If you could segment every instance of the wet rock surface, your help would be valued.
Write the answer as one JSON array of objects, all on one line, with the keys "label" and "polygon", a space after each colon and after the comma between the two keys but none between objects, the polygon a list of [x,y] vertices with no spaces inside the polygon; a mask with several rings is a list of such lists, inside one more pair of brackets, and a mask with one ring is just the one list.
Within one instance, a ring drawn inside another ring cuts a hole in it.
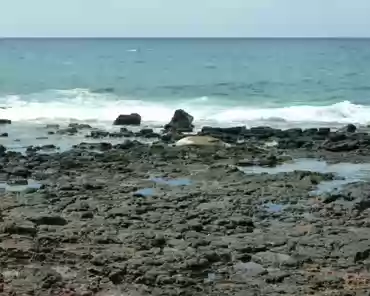
[{"label": "wet rock surface", "polygon": [[116,125],[140,125],[141,123],[141,117],[140,115],[136,113],[131,113],[133,114],[125,115],[119,115],[116,119],[113,124]]},{"label": "wet rock surface", "polygon": [[179,132],[192,132],[194,127],[193,123],[194,117],[185,111],[181,109],[179,109],[175,111],[173,116],[170,122],[165,126],[165,130],[175,130]]},{"label": "wet rock surface", "polygon": [[[107,142],[82,143],[65,152],[54,151],[46,154],[40,148],[25,154],[8,151],[0,144],[0,295],[253,295],[368,295],[370,284],[369,264],[370,254],[369,216],[370,210],[370,183],[366,180],[343,185],[340,191],[325,193],[315,191],[321,183],[336,181],[339,177],[332,173],[302,170],[270,173],[247,173],[243,170],[250,167],[275,167],[299,157],[323,158],[333,163],[343,160],[370,162],[367,134],[353,132],[353,128],[334,133],[327,129],[292,129],[283,131],[265,127],[248,129],[238,127],[229,129],[205,128],[201,133],[226,141],[236,141],[231,147],[211,146],[195,147],[191,146],[177,147],[161,142],[151,145],[124,139],[118,145]],[[327,149],[328,143],[349,143],[354,140],[359,141],[357,148],[351,151]],[[135,133],[145,136],[154,134],[152,129],[143,129]],[[30,188],[30,180],[34,180],[41,185]],[[88,127],[70,126],[75,129],[84,129]],[[299,140],[310,145],[297,144]]]}]

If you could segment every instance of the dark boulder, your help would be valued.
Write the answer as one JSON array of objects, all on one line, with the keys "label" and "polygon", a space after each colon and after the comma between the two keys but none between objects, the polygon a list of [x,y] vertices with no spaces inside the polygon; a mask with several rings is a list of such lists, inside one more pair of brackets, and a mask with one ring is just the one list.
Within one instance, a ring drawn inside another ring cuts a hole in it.
[{"label": "dark boulder", "polygon": [[141,117],[140,115],[136,113],[133,113],[129,115],[119,115],[114,122],[113,125],[140,125],[141,123]]},{"label": "dark boulder", "polygon": [[11,120],[5,119],[0,119],[0,124],[11,124]]},{"label": "dark boulder", "polygon": [[0,155],[3,155],[5,153],[6,149],[3,145],[0,145]]},{"label": "dark boulder", "polygon": [[354,124],[349,124],[345,127],[345,131],[349,133],[353,133],[356,132],[357,128]]},{"label": "dark boulder", "polygon": [[166,124],[164,128],[165,128],[166,131],[171,130],[175,130],[178,132],[192,132],[194,127],[193,123],[194,117],[189,114],[185,111],[181,109],[177,109],[179,110],[176,110],[170,122],[171,123]]}]

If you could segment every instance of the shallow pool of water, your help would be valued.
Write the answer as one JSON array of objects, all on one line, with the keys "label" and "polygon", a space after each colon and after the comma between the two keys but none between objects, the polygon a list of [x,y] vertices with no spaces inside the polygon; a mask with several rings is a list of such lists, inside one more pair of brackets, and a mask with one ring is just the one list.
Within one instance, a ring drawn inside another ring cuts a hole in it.
[{"label": "shallow pool of water", "polygon": [[155,190],[152,188],[145,188],[137,190],[134,194],[136,196],[140,196],[147,197],[154,196],[155,194]]},{"label": "shallow pool of water", "polygon": [[325,181],[319,184],[313,193],[318,194],[316,193],[328,192],[347,184],[355,182],[370,180],[370,163],[361,163],[357,164],[349,163],[345,163],[329,164],[325,161],[313,159],[297,159],[293,162],[284,164],[271,168],[254,166],[252,167],[244,167],[240,169],[247,174],[263,174],[261,173],[275,174],[287,172],[302,171],[308,171],[322,173],[334,173],[338,178],[338,180]]},{"label": "shallow pool of water", "polygon": [[150,180],[158,184],[173,186],[187,186],[192,184],[192,182],[190,179],[186,178],[169,179],[158,177],[154,178],[151,178]]},{"label": "shallow pool of water", "polygon": [[283,211],[287,206],[287,205],[272,203],[266,203],[268,204],[264,204],[263,207],[267,212],[272,213],[278,213]]},{"label": "shallow pool of water", "polygon": [[30,179],[28,180],[28,184],[22,185],[12,185],[8,184],[5,182],[0,182],[0,191],[5,192],[23,192],[27,190],[37,190],[41,188],[42,186],[42,184],[34,180]]}]

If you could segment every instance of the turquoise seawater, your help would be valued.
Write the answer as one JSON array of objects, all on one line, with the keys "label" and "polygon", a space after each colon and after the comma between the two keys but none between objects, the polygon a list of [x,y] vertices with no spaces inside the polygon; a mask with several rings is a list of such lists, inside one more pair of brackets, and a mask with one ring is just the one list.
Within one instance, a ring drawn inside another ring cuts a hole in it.
[{"label": "turquoise seawater", "polygon": [[71,120],[93,121],[109,123],[120,113],[139,112],[147,124],[161,124],[168,121],[176,108],[183,108],[194,115],[197,125],[211,124],[216,125],[244,124],[249,125],[264,124],[275,125],[283,122],[292,125],[366,123],[370,121],[370,39],[70,39],[2,39],[0,43],[0,108],[0,117],[20,122],[49,122]]}]

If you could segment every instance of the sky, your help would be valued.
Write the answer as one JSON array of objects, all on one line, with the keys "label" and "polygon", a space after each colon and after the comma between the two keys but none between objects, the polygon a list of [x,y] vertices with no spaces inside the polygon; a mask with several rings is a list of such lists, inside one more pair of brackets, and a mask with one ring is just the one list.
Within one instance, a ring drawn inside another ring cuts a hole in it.
[{"label": "sky", "polygon": [[0,1],[0,37],[6,37],[370,37],[370,0],[2,0],[1,0]]}]

